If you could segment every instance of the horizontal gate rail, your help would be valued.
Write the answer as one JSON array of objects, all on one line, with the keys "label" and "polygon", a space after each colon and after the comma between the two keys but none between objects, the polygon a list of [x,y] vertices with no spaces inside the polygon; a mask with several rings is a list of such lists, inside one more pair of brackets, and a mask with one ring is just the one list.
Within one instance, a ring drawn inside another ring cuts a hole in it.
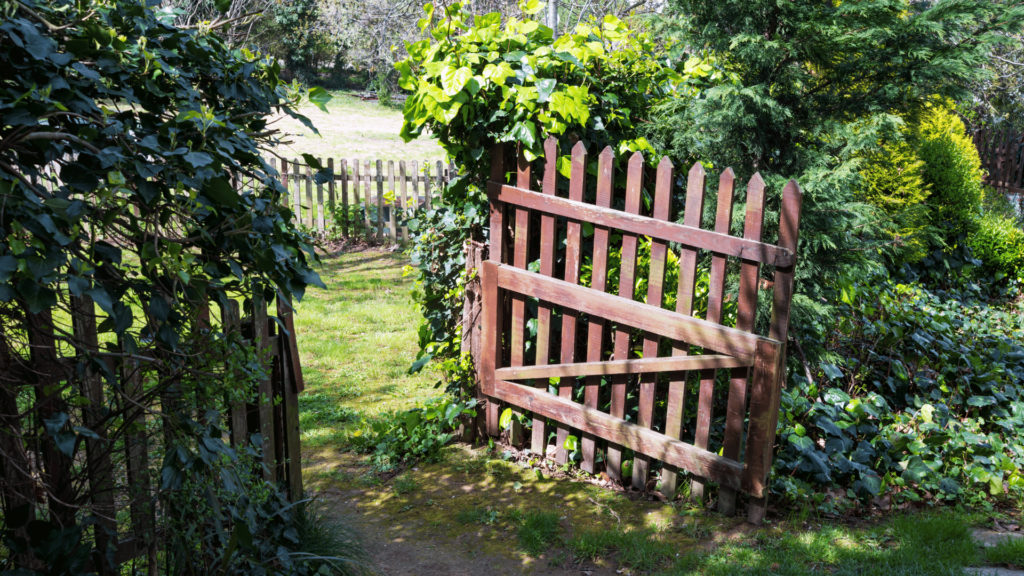
[{"label": "horizontal gate rail", "polygon": [[702,355],[698,356],[687,356],[625,360],[603,362],[530,366],[496,369],[495,374],[496,378],[508,380],[517,380],[542,378],[611,375],[645,374],[650,373],[743,367],[752,366],[753,362],[746,362],[741,359],[726,355]]}]

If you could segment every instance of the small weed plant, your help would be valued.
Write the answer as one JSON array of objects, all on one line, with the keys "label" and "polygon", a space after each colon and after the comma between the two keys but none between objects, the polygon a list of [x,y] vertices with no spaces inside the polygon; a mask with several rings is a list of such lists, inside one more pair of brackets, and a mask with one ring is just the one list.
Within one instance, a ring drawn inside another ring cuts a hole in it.
[{"label": "small weed plant", "polygon": [[428,401],[424,407],[364,420],[348,437],[349,444],[358,451],[370,453],[374,469],[378,471],[391,471],[401,463],[417,459],[438,460],[441,449],[454,437],[452,433],[459,424],[459,419],[464,416],[475,416],[476,399],[471,399],[467,402],[451,401],[444,398]]},{"label": "small weed plant", "polygon": [[559,534],[559,514],[551,512],[534,511],[525,514],[517,528],[517,535],[520,547],[523,551],[532,556],[538,556],[555,544]]}]

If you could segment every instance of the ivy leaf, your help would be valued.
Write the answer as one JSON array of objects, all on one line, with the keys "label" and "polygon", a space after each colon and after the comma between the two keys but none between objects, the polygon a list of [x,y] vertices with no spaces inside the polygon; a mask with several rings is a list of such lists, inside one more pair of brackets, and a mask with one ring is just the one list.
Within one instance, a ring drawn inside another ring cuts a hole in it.
[{"label": "ivy leaf", "polygon": [[309,166],[315,170],[320,171],[325,170],[321,163],[317,158],[310,154],[306,153],[302,153],[301,155],[304,160]]},{"label": "ivy leaf", "polygon": [[449,65],[442,70],[441,77],[441,82],[445,95],[452,97],[462,91],[462,90],[473,76],[472,70],[466,67],[455,68]]},{"label": "ivy leaf", "polygon": [[184,154],[183,159],[196,169],[210,164],[213,162],[213,158],[209,154],[202,152],[191,152],[191,151]]},{"label": "ivy leaf", "polygon": [[926,465],[921,457],[916,455],[901,463],[904,468],[903,479],[910,482],[918,483],[931,473],[931,469]]},{"label": "ivy leaf", "polygon": [[978,407],[982,407],[996,404],[997,403],[995,398],[991,396],[973,396],[967,399],[968,405]]},{"label": "ivy leaf", "polygon": [[842,371],[836,366],[832,364],[823,362],[820,365],[822,370],[830,380],[834,380],[841,379],[843,375]]},{"label": "ivy leaf", "polygon": [[523,143],[525,147],[530,148],[534,147],[536,143],[535,132],[535,126],[533,122],[527,120],[515,124],[509,133],[509,139]]},{"label": "ivy leaf", "polygon": [[415,374],[419,372],[433,357],[433,353],[425,353],[411,365],[408,371],[408,374]]},{"label": "ivy leaf", "polygon": [[239,197],[237,192],[228,181],[220,177],[216,177],[211,179],[203,189],[203,193],[216,203],[233,208],[237,208],[239,204]]},{"label": "ivy leaf", "polygon": [[556,86],[557,82],[555,79],[544,79],[536,82],[537,94],[539,103],[547,103]]}]

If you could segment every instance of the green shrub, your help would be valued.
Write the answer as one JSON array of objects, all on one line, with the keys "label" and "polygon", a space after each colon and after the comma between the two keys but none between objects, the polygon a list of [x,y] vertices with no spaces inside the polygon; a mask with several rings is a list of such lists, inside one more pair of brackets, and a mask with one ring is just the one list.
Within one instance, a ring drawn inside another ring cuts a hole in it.
[{"label": "green shrub", "polygon": [[978,230],[968,237],[967,242],[976,257],[983,262],[982,271],[990,273],[1000,273],[1007,277],[1014,278],[1024,273],[1024,232],[1013,219],[997,214],[987,214],[978,220]]},{"label": "green shrub", "polygon": [[[1005,482],[1013,492],[1024,489],[1024,452],[1018,439],[1024,435],[1024,322],[1019,312],[1003,310],[980,303],[967,291],[929,291],[916,282],[903,283],[883,277],[848,283],[842,290],[834,332],[825,344],[832,361],[800,368],[783,394],[779,424],[780,449],[775,460],[775,490],[797,500],[812,494],[825,509],[836,505],[836,499],[823,497],[823,487],[848,489],[842,498],[859,497],[865,499],[888,493],[894,501],[920,500],[927,494],[938,499],[978,501],[1003,494]],[[803,377],[805,370],[812,375],[813,383]],[[933,262],[941,268],[949,263]]]},{"label": "green shrub", "polygon": [[913,145],[905,141],[884,143],[880,149],[864,155],[864,163],[860,173],[862,180],[860,195],[862,199],[884,210],[890,214],[896,214],[925,201],[930,194],[929,185],[924,179],[926,164],[919,156]]},{"label": "green shrub", "polygon": [[924,181],[931,191],[929,202],[936,210],[936,223],[947,222],[954,223],[955,231],[970,230],[974,227],[975,217],[980,211],[982,196],[982,174],[978,152],[961,119],[948,107],[935,105],[924,111],[916,130],[918,154],[925,164]]}]

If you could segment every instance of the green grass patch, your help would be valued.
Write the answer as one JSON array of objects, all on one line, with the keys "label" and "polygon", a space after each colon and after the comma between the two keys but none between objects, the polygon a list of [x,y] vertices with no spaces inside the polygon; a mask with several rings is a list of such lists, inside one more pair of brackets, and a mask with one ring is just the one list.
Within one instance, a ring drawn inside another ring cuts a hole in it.
[{"label": "green grass patch", "polygon": [[994,565],[1013,566],[1019,568],[1024,567],[1024,538],[1018,537],[1014,538],[1008,536],[1006,539],[1000,542],[995,546],[985,549],[984,554],[986,561],[990,564]]},{"label": "green grass patch", "polygon": [[617,552],[619,564],[638,570],[649,571],[656,568],[671,559],[675,549],[671,546],[657,539],[654,531],[647,529],[611,529],[596,531],[580,531],[567,541],[567,547],[576,560],[593,560],[599,557]]},{"label": "green grass patch", "polygon": [[517,535],[520,548],[533,557],[541,554],[554,544],[559,534],[559,515],[555,513],[534,511],[525,514],[517,529]]},{"label": "green grass patch", "polygon": [[395,493],[399,495],[404,495],[414,493],[420,489],[418,482],[410,476],[402,475],[395,479],[393,488]]},{"label": "green grass patch", "polygon": [[299,396],[303,448],[340,447],[344,441],[345,431],[362,417],[408,409],[439,393],[432,386],[439,378],[431,366],[414,375],[408,375],[408,369],[417,357],[420,317],[408,294],[414,279],[402,276],[402,269],[409,261],[400,253],[359,252],[326,258],[319,272],[328,290],[310,289],[297,307],[296,331],[307,390]]},{"label": "green grass patch", "polygon": [[710,576],[753,575],[779,575],[808,576],[826,573],[837,576],[950,576],[963,574],[963,567],[978,563],[978,554],[968,524],[957,514],[946,513],[931,515],[900,516],[885,524],[866,530],[854,530],[838,526],[825,526],[818,530],[795,533],[762,533],[751,541],[727,543],[708,554],[691,552],[676,559],[671,567],[660,574],[675,576],[694,575]]}]

